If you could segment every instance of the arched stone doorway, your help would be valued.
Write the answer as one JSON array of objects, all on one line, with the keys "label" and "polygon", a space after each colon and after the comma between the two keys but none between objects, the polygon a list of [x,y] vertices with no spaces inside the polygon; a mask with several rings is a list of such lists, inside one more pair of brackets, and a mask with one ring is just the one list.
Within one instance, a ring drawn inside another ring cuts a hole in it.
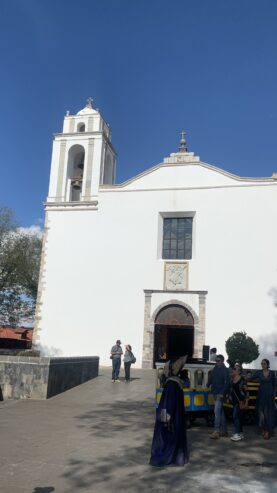
[{"label": "arched stone doorway", "polygon": [[154,352],[153,356],[154,362],[161,362],[174,357],[182,356],[186,354],[190,357],[192,357],[194,352],[195,322],[192,313],[184,306],[176,303],[165,306],[156,315],[154,327]]}]

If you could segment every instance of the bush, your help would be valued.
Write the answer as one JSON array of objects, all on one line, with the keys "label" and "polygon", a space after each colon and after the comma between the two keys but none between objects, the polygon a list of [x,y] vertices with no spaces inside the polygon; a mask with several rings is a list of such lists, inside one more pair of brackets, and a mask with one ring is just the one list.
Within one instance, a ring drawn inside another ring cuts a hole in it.
[{"label": "bush", "polygon": [[232,336],[228,338],[225,344],[227,354],[230,361],[235,362],[233,361],[238,360],[242,363],[250,363],[258,358],[259,354],[259,347],[251,337],[247,336],[245,330],[240,332],[234,332]]},{"label": "bush", "polygon": [[28,350],[23,350],[16,353],[16,356],[34,357],[40,357],[40,351],[32,349]]}]

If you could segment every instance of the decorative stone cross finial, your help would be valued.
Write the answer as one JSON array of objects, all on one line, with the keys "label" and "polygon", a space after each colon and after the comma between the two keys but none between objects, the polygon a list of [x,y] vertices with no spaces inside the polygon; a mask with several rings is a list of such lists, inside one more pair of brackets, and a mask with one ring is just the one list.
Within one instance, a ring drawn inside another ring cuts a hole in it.
[{"label": "decorative stone cross finial", "polygon": [[86,103],[86,107],[91,108],[92,108],[92,105],[93,99],[94,98],[90,97],[86,100],[87,105]]},{"label": "decorative stone cross finial", "polygon": [[186,133],[185,131],[182,131],[180,135],[181,135],[179,150],[179,152],[187,152],[186,141],[186,137],[185,139]]}]

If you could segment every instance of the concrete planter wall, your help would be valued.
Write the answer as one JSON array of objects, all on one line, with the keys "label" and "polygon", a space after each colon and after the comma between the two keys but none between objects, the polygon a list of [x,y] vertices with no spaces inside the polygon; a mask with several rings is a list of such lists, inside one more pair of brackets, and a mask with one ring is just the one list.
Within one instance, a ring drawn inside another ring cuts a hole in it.
[{"label": "concrete planter wall", "polygon": [[35,399],[46,399],[65,391],[97,376],[99,369],[99,357],[95,356],[89,357],[78,357],[50,358],[44,357],[38,358],[34,357],[12,356],[0,356],[0,400],[2,395],[2,399],[24,399],[28,398]]}]

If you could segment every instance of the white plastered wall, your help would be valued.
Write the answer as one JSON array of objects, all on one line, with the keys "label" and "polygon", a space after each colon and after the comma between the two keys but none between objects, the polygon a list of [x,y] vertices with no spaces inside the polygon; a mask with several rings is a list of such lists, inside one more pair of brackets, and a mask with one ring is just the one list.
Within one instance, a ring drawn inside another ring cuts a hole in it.
[{"label": "white plastered wall", "polygon": [[[133,346],[140,366],[142,355],[144,312],[144,289],[163,290],[164,261],[158,257],[158,229],[160,211],[195,211],[196,229],[194,235],[195,256],[189,262],[189,290],[208,290],[206,302],[206,344],[217,347],[219,351],[224,353],[225,341],[234,331],[244,330],[261,344],[262,356],[267,356],[276,368],[273,353],[277,348],[276,308],[269,291],[277,285],[277,185],[272,182],[242,182],[234,182],[234,187],[225,187],[219,174],[212,172],[214,188],[189,188],[196,172],[198,185],[206,179],[206,169],[194,166],[186,178],[186,189],[161,190],[160,174],[156,176],[156,190],[138,190],[146,185],[138,184],[137,190],[100,190],[98,211],[49,211],[49,228],[46,264],[45,285],[42,297],[40,329],[41,343],[44,347],[53,347],[65,355],[99,354],[102,364],[109,364],[109,350],[117,338]],[[174,167],[174,176],[179,188],[183,185],[185,167]],[[171,185],[173,168],[167,167],[168,173],[167,184]],[[163,176],[162,183],[167,182]]]}]

